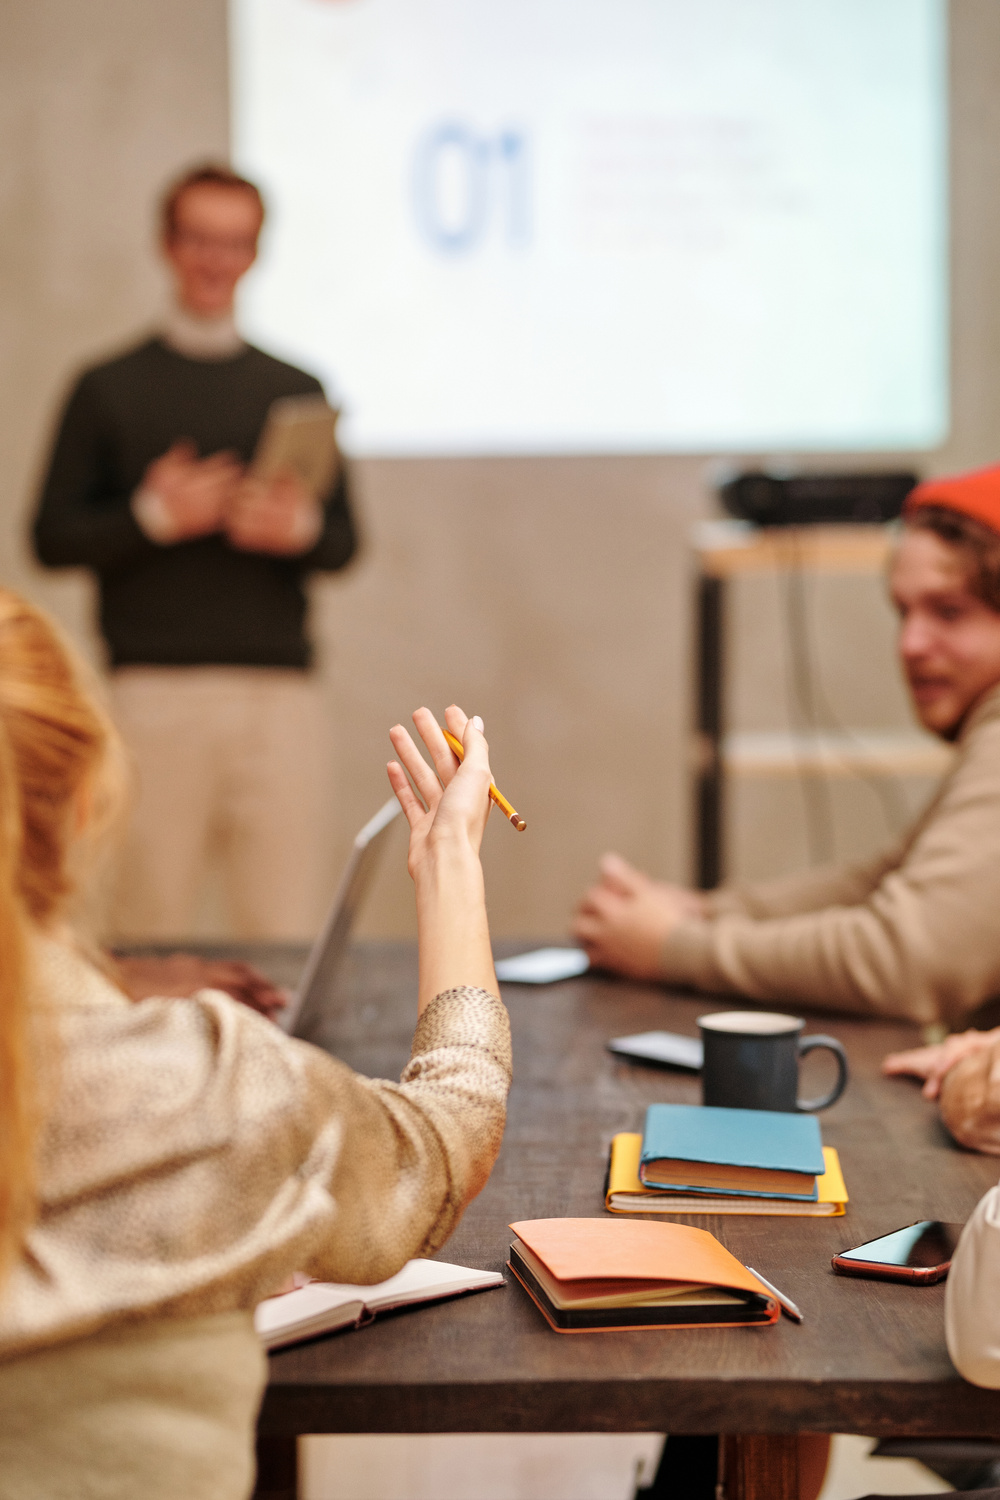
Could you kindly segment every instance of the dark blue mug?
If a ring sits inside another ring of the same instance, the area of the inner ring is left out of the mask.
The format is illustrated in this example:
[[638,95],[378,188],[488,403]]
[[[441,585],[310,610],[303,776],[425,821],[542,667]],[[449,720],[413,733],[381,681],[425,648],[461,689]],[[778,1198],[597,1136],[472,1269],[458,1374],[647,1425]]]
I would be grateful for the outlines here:
[[[845,1050],[837,1040],[827,1035],[801,1036],[806,1021],[788,1015],[762,1012],[722,1012],[698,1018],[705,1051],[702,1070],[703,1101],[704,1105],[785,1112],[814,1112],[830,1106],[841,1096],[849,1078]],[[799,1059],[817,1048],[831,1051],[837,1063],[838,1076],[833,1088],[821,1098],[803,1100],[798,1099]]]

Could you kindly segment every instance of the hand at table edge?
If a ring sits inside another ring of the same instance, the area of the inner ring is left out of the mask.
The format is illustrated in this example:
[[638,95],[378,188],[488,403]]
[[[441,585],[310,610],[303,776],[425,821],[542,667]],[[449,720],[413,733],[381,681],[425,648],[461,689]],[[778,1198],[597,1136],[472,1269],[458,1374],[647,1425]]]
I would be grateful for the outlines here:
[[972,1029],[951,1035],[940,1043],[888,1054],[882,1063],[882,1072],[887,1076],[910,1076],[924,1080],[923,1096],[932,1100],[939,1097],[943,1080],[955,1065],[970,1054],[991,1046],[1000,1039],[1000,1027],[985,1032]]
[[112,962],[119,987],[135,1002],[150,998],[189,998],[199,990],[208,988],[222,991],[238,1002],[274,1021],[289,1002],[289,993],[249,963],[241,960],[211,959],[179,951],[168,955],[112,955]]

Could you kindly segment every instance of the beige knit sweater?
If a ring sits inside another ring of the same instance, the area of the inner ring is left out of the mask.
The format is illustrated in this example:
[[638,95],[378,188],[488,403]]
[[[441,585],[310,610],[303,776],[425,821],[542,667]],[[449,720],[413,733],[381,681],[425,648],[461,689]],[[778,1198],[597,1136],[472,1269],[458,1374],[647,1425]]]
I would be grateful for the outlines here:
[[41,1025],[51,1024],[52,1096],[40,1148],[41,1212],[25,1254],[0,1292],[0,1358],[72,1339],[119,1322],[249,1310],[295,1270],[338,1282],[373,1283],[385,1279],[412,1257],[430,1254],[442,1245],[486,1180],[501,1143],[510,1068],[509,1027],[500,999],[478,990],[451,991],[434,998],[417,1025],[410,1061],[399,1084],[363,1078],[315,1047],[289,1039],[272,1024],[218,992],[203,991],[190,1000],[147,1000],[134,1005],[77,954],[55,942],[41,941],[36,952]]
[[267,1365],[253,1330],[252,1309],[295,1269],[342,1282],[374,1283],[442,1245],[487,1177],[500,1145],[510,1073],[509,1027],[501,1001],[482,990],[461,989],[436,996],[417,1025],[410,1061],[399,1084],[364,1078],[218,993],[205,990],[191,1000],[147,1000],[135,1006],[70,948],[40,940],[35,965],[38,1015],[50,1060],[49,1106],[40,1149],[41,1212],[21,1261],[0,1291],[0,1500],[246,1500],[253,1483],[253,1428]]
[[827,868],[757,886],[720,888],[709,897],[712,915],[708,921],[685,920],[672,931],[665,946],[664,975],[670,981],[717,993],[733,993],[799,1007],[820,1007],[958,1025],[981,1003],[1000,994],[1000,691],[997,687],[980,701],[962,729],[954,765],[932,802],[900,844],[866,865]]

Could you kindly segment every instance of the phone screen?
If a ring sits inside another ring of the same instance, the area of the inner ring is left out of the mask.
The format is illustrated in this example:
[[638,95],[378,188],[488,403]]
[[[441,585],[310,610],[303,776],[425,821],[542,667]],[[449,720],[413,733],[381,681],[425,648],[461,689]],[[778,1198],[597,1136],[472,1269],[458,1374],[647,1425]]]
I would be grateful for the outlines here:
[[850,1260],[916,1269],[929,1269],[951,1262],[963,1225],[938,1221],[920,1221],[852,1249],[841,1252],[839,1259]]

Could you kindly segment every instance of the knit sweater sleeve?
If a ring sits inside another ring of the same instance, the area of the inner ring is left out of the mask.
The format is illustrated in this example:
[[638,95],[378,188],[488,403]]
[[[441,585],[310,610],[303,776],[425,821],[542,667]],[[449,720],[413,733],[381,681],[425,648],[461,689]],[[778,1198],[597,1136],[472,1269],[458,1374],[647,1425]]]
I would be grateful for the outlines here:
[[893,1016],[925,1023],[943,1021],[957,1025],[985,1000],[1000,993],[1000,859],[1000,720],[982,724],[962,748],[961,757],[896,867],[889,868],[868,895],[853,903],[760,920],[741,914],[720,915],[712,921],[683,921],[669,936],[663,957],[666,978],[710,991],[744,994],[759,1000]]
[[511,1072],[510,1032],[505,1008],[495,995],[467,987],[438,994],[419,1020],[408,1063],[399,1082],[365,1078],[316,1048],[284,1036],[275,1026],[219,993],[203,990],[189,1001],[102,999],[110,986],[52,944],[40,957],[50,994],[69,992],[69,1006],[60,1013],[58,1094],[46,1120],[39,1150],[40,1213],[26,1252],[12,1272],[0,1305],[0,1357],[80,1335],[125,1319],[233,1311],[251,1307],[296,1269],[336,1282],[375,1283],[441,1246],[486,1181],[501,1144]]
[[411,1059],[398,1083],[352,1077],[354,1096],[348,1109],[346,1090],[341,1105],[341,1147],[328,1183],[339,1212],[306,1269],[326,1279],[366,1282],[386,1279],[410,1257],[432,1255],[451,1235],[468,1204],[484,1187],[503,1139],[506,1094],[511,1080],[509,1024],[501,1000],[485,991],[462,987],[437,995],[416,1026]]
[[854,905],[868,898],[888,872],[897,867],[903,856],[904,848],[902,844],[883,851],[871,860],[844,865],[830,864],[763,882],[725,885],[707,893],[706,899],[710,916],[743,915],[762,920],[815,911],[834,905]]
[[342,461],[333,489],[324,506],[323,528],[313,548],[301,558],[303,570],[334,571],[346,565],[357,552],[358,539],[350,501],[350,483],[346,466]]
[[71,393],[61,419],[33,525],[34,550],[40,562],[49,567],[87,566],[100,573],[112,572],[149,554],[156,546],[143,533],[131,512],[130,495],[115,485],[108,443],[102,428],[99,407],[90,378],[85,374]]

